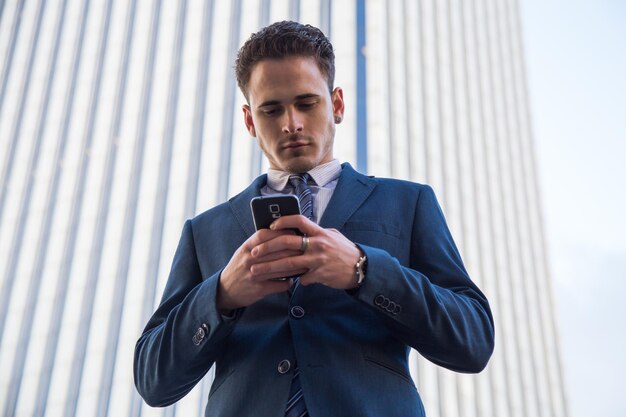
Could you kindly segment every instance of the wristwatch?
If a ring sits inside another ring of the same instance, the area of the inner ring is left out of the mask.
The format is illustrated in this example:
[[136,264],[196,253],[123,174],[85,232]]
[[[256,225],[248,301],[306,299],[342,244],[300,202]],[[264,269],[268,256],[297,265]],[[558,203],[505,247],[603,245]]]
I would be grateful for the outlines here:
[[363,256],[360,256],[355,266],[355,273],[357,280],[357,288],[361,286],[365,278],[365,275],[367,263],[367,258],[364,254]]

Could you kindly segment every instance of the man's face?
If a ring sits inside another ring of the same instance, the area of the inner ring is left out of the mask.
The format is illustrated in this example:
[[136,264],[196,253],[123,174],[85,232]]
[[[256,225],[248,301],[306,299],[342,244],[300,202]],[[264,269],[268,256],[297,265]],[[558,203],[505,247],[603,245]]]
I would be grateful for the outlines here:
[[344,109],[343,92],[339,87],[330,93],[326,80],[313,57],[291,57],[282,59],[270,59],[262,60],[253,67],[248,85],[248,93],[249,105],[243,106],[245,124],[251,136],[256,137],[261,148],[269,161],[270,167],[292,173],[302,173],[333,159],[333,143],[335,131],[335,117],[342,118]]

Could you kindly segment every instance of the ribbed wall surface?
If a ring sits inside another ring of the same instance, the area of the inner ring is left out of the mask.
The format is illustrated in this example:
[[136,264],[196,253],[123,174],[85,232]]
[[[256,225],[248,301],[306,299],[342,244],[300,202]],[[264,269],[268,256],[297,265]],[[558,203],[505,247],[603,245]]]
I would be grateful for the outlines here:
[[236,193],[267,167],[254,141],[245,132],[240,109],[243,99],[235,84],[232,67],[236,51],[249,34],[272,21],[290,19],[315,24],[331,36],[337,55],[337,84],[344,88],[347,114],[336,135],[335,156],[374,176],[390,176],[430,183],[437,192],[468,269],[491,300],[497,327],[497,347],[488,369],[478,376],[458,375],[433,366],[412,352],[412,372],[430,416],[567,416],[543,234],[517,0],[305,0],[153,0],[1,0],[0,11],[0,407],[3,416],[203,416],[211,374],[177,405],[163,410],[147,408],[133,390],[132,357],[135,340],[160,297],[184,220]]

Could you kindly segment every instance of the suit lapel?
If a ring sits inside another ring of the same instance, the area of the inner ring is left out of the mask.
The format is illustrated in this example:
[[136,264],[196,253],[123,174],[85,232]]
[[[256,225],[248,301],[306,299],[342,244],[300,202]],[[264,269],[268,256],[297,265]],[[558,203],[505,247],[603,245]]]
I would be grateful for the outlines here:
[[261,188],[267,184],[267,175],[263,174],[255,179],[246,189],[239,194],[233,197],[229,200],[229,204],[234,215],[246,234],[247,238],[254,234],[255,230],[254,224],[251,213],[250,200],[253,198],[261,195]]
[[371,193],[375,187],[375,181],[366,176],[359,173],[352,168],[347,162],[342,165],[342,172],[340,176],[336,187],[320,222],[320,227],[329,228],[342,229],[345,223],[364,202]]
[[[336,188],[320,222],[320,226],[326,228],[334,228],[340,230],[346,222],[365,201],[375,187],[375,181],[366,176],[355,171],[348,163],[344,163]],[[243,191],[229,200],[229,204],[236,219],[243,229],[247,237],[251,236],[255,231],[250,208],[250,199],[260,195],[260,189],[267,184],[267,176],[265,174],[258,177]]]

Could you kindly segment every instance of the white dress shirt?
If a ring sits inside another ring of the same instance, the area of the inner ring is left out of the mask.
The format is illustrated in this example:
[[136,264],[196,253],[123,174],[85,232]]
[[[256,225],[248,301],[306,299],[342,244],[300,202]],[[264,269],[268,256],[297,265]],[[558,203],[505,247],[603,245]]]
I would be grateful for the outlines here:
[[[318,224],[331,198],[342,170],[341,165],[337,159],[333,159],[332,161],[318,166],[307,172],[316,184],[309,184],[313,197],[313,221]],[[295,190],[288,180],[291,173],[269,168],[268,172],[267,183],[261,190],[261,195],[282,194],[295,194]]]

